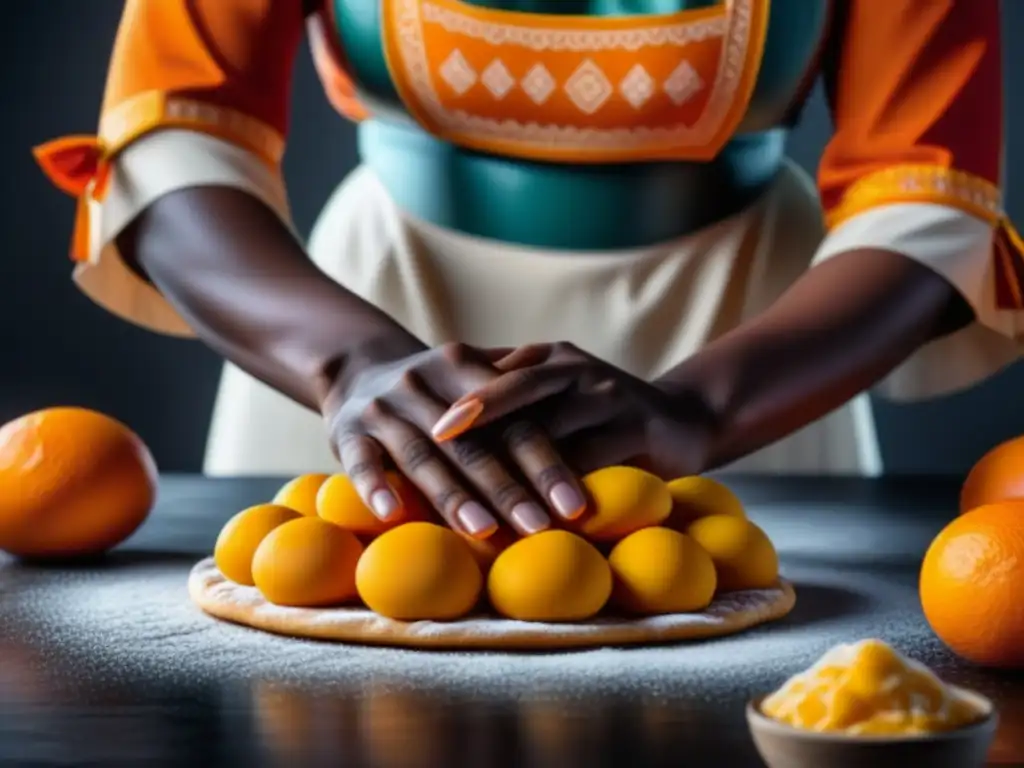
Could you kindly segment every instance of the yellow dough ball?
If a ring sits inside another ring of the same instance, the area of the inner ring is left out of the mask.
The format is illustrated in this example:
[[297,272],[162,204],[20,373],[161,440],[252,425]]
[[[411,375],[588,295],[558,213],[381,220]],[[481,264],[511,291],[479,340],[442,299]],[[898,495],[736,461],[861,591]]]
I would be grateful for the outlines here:
[[569,524],[573,529],[587,538],[597,541],[615,541],[640,529],[661,524],[671,513],[672,499],[665,483],[655,475],[634,467],[614,466],[598,470],[585,476],[582,481],[590,497],[588,510],[580,520]]
[[320,488],[316,500],[316,507],[319,517],[363,537],[372,537],[410,521],[428,519],[428,515],[419,497],[411,483],[398,473],[388,471],[386,475],[392,489],[397,493],[401,504],[401,511],[386,521],[380,519],[363,503],[350,479],[344,475],[334,475],[327,479]]
[[769,588],[777,582],[779,565],[776,550],[767,535],[757,526],[749,520],[727,515],[713,515],[696,520],[688,527],[687,534],[711,556],[716,568],[719,592]]
[[667,486],[673,501],[673,511],[664,525],[684,532],[686,527],[696,519],[714,515],[727,515],[745,519],[746,514],[741,501],[727,486],[711,478],[703,476],[691,476],[679,478],[669,482]]
[[273,503],[291,508],[305,516],[317,516],[316,500],[319,490],[330,475],[324,474],[305,474],[295,478],[282,486],[273,499]]
[[676,531],[662,527],[652,527],[635,532],[618,543],[608,557],[614,580],[613,603],[620,610],[627,613],[650,615],[701,611],[711,603],[717,586],[716,570],[710,555],[690,537]]
[[356,597],[355,572],[363,547],[353,534],[335,525],[313,517],[300,517],[279,527],[267,536],[259,546],[253,559],[252,571],[255,585],[267,600],[277,605],[297,607],[324,607],[343,604]]
[[365,604],[379,615],[398,620],[452,620],[462,617],[474,608],[482,590],[483,578],[474,553],[459,534],[445,527],[425,522],[414,522],[399,526],[378,536],[367,548],[359,562],[356,573],[356,582],[359,594]]
[[611,593],[612,577],[608,563],[596,548],[584,539],[568,531],[552,529],[517,541],[502,552],[492,565],[488,578],[488,594],[492,607],[500,614],[508,618],[526,621],[577,621],[592,617],[604,607]]
[[222,529],[215,544],[214,559],[217,567],[226,578],[241,585],[254,586],[252,565],[255,552],[266,536],[283,524],[301,517],[300,513],[291,508],[275,504],[262,504],[243,510],[230,519]]

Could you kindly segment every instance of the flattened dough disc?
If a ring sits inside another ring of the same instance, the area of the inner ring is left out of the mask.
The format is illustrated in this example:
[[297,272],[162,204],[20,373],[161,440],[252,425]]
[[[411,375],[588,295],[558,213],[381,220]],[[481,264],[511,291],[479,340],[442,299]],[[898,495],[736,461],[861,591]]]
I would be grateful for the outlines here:
[[400,647],[493,650],[538,650],[650,644],[703,639],[734,634],[787,615],[795,605],[794,587],[782,579],[775,588],[731,593],[719,597],[702,613],[676,614],[634,620],[603,618],[581,623],[557,624],[522,622],[486,616],[472,616],[455,622],[403,622],[384,618],[364,608],[303,609],[278,607],[266,601],[256,588],[240,586],[224,578],[210,557],[195,565],[188,580],[191,599],[210,616],[280,635],[337,642]]

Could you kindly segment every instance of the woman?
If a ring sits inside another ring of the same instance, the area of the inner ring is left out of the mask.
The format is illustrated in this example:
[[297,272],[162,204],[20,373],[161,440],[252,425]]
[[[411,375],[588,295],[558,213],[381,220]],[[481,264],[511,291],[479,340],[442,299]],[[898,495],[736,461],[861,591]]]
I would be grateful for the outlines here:
[[[1016,359],[1021,325],[1020,253],[1001,213],[1002,100],[998,0],[854,0],[818,3],[790,0],[128,0],[116,41],[98,137],[61,139],[36,151],[52,180],[81,199],[73,252],[76,282],[97,302],[133,322],[164,333],[198,336],[228,359],[212,427],[206,470],[217,474],[301,472],[342,466],[380,517],[391,517],[399,504],[382,471],[392,463],[414,481],[451,525],[475,536],[489,536],[503,519],[524,535],[580,513],[584,504],[575,474],[601,464],[643,460],[669,475],[728,465],[755,471],[878,474],[880,464],[865,390],[879,383],[892,397],[921,398],[964,387]],[[326,92],[339,111],[358,122],[362,164],[334,194],[309,240],[309,259],[290,227],[279,163],[286,139],[290,70],[306,25]],[[826,81],[835,127],[814,186],[784,158],[783,143],[818,75]]]

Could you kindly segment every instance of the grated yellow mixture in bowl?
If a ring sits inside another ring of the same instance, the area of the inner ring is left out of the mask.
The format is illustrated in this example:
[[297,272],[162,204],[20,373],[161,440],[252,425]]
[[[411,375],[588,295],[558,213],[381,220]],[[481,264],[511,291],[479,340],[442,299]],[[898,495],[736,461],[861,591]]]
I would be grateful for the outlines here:
[[777,691],[765,699],[761,707],[763,714],[775,720],[803,730],[859,736],[914,736],[954,730],[976,722],[985,714],[958,689],[945,684],[927,667],[903,656],[882,641],[870,639],[838,646],[827,653],[811,668],[791,678]]

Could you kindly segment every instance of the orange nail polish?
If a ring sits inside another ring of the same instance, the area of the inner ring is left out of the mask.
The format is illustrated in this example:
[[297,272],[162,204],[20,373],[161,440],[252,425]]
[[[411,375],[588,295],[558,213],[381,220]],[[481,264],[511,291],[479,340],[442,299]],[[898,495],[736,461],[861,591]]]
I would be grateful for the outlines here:
[[432,434],[435,439],[442,442],[455,438],[469,429],[484,411],[484,405],[479,399],[472,399],[462,404],[450,408],[437,422],[432,429]]

